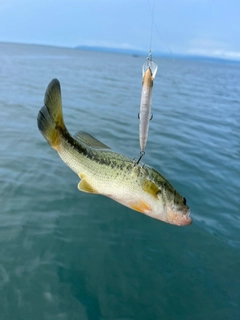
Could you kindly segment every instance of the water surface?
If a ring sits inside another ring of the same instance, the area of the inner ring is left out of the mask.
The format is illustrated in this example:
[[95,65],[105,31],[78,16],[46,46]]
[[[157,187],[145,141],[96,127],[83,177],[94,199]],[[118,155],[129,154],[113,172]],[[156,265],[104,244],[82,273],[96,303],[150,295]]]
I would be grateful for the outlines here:
[[119,319],[199,319],[234,320],[240,318],[239,298],[240,294],[240,222],[239,209],[240,171],[239,167],[240,149],[240,64],[228,61],[155,58],[159,66],[153,89],[153,119],[150,124],[149,137],[143,161],[159,170],[187,200],[193,221],[191,227],[178,227],[166,224],[135,212],[105,197],[80,193],[77,188],[79,179],[60,159],[55,151],[51,149],[37,129],[36,118],[43,101],[45,89],[53,77],[61,81],[65,122],[72,135],[79,130],[85,130],[115,150],[136,159],[139,153],[138,128],[138,117],[141,89],[141,68],[145,57],[136,58],[126,55],[83,51],[71,49],[0,43],[0,116],[1,132],[0,155],[1,203],[0,226],[0,320],[40,319],[82,319]]

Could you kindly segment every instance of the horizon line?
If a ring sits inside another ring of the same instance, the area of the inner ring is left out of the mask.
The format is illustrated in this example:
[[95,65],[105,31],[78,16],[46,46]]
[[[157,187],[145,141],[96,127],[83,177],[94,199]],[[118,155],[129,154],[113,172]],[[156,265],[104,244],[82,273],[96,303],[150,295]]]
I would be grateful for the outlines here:
[[[6,41],[1,41],[0,39],[0,43],[7,44],[26,45],[39,46],[52,47],[64,49],[64,48],[68,49],[79,50],[103,52],[115,53],[131,55],[135,56],[143,56],[148,54],[148,51],[141,49],[134,48],[128,47],[130,48],[124,48],[115,46],[93,45],[85,45],[85,44],[73,46],[49,44],[37,43],[24,42]],[[223,56],[218,56],[209,54],[187,53],[177,53],[175,52],[169,53],[157,50],[154,52],[154,56],[159,58],[163,57],[167,58],[170,57],[179,58],[202,59],[217,60],[233,62],[240,63],[240,58],[234,58]]]

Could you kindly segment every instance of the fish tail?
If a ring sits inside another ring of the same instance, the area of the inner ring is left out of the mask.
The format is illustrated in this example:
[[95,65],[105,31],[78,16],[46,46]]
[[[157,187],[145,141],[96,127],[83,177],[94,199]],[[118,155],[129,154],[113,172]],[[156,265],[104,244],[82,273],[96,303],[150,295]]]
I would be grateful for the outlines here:
[[51,146],[53,148],[58,151],[60,147],[62,138],[64,132],[67,132],[63,119],[62,107],[61,90],[59,81],[57,79],[53,79],[49,84],[46,91],[44,101],[44,106],[39,110],[37,121],[39,130],[43,135],[47,141]]

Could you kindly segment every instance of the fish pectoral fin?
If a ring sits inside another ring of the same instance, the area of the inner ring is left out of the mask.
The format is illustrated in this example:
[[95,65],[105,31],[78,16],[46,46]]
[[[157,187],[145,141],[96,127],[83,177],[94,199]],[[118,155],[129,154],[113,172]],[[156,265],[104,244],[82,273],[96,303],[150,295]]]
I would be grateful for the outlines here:
[[146,192],[150,194],[156,198],[157,198],[157,194],[161,191],[160,190],[157,185],[153,182],[147,179],[145,179],[142,183],[142,189]]
[[85,178],[83,178],[78,184],[78,189],[81,191],[89,193],[97,194],[98,192],[92,187],[90,183],[89,184]]
[[152,211],[152,207],[147,203],[144,201],[140,199],[135,202],[130,203],[130,208],[132,208],[132,209],[142,213],[148,213]]
[[86,132],[82,131],[79,131],[73,136],[75,140],[77,140],[81,145],[82,143],[90,147],[97,149],[105,149],[112,150],[108,146],[98,140],[91,135]]

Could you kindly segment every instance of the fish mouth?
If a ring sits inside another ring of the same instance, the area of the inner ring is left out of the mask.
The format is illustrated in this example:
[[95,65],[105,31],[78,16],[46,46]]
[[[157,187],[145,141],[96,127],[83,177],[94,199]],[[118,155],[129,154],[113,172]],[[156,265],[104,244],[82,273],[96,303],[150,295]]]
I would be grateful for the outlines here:
[[172,210],[168,213],[168,217],[169,223],[180,226],[185,226],[190,225],[192,224],[192,220],[189,215],[190,215],[190,211],[189,209],[185,212],[175,212]]
[[177,225],[181,226],[185,226],[193,224],[192,223],[192,219],[189,217],[190,211],[188,215],[184,215],[177,221]]

